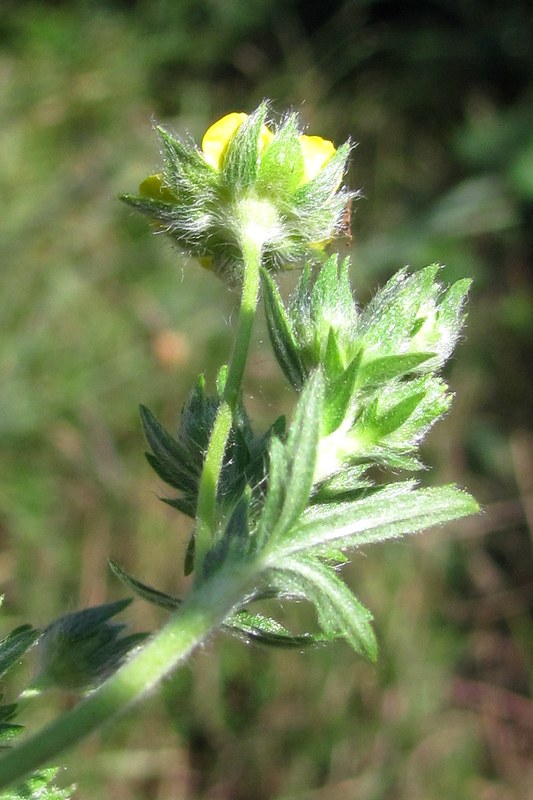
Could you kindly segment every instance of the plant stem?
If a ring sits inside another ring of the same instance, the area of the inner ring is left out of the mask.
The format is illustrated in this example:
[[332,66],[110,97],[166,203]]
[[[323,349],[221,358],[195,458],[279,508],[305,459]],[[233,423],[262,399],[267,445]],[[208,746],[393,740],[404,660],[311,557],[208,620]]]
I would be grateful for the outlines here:
[[180,609],[170,617],[166,625],[101,686],[72,709],[4,756],[0,761],[0,790],[44,766],[108,721],[122,713],[150,691],[216,629],[244,599],[253,579],[253,568],[247,567],[246,571],[226,573],[222,572],[193,591]]
[[217,489],[222,468],[225,449],[231,428],[231,424],[240,394],[242,381],[259,294],[261,253],[261,246],[255,240],[244,240],[242,245],[243,261],[243,281],[238,326],[231,359],[224,389],[224,400],[219,407],[212,430],[199,484],[195,533],[195,574],[201,579],[201,565],[212,543],[216,521],[216,501]]
[[236,406],[241,388],[242,381],[259,294],[261,254],[261,245],[253,239],[245,239],[242,244],[242,248],[244,268],[241,301],[237,332],[224,391],[224,398],[233,412]]
[[195,552],[195,562],[194,571],[197,579],[201,579],[201,569],[205,556],[211,545],[216,521],[216,498],[219,479],[222,467],[224,454],[232,422],[232,412],[227,402],[223,401],[219,407],[217,413],[211,434],[199,484],[194,538]]

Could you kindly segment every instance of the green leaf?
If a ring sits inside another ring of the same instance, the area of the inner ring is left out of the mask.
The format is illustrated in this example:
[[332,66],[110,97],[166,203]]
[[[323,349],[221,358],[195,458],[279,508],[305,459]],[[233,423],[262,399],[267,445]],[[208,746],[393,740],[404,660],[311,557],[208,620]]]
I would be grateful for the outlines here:
[[425,396],[425,392],[415,392],[403,398],[381,415],[376,418],[375,423],[381,437],[385,437],[400,428],[412,415],[417,407]]
[[24,729],[23,725],[5,723],[1,722],[0,725],[0,751],[8,748],[12,740],[21,734]]
[[[238,612],[223,625],[224,629],[251,642],[286,648],[299,648],[320,643],[322,639],[307,633],[301,634],[293,634],[275,620],[258,613],[251,613],[243,609]],[[181,604],[181,600],[160,591],[140,581],[123,568],[111,560],[110,566],[114,574],[131,590],[141,598],[167,611],[174,612]]]
[[232,629],[232,633],[242,636],[252,642],[280,648],[294,648],[298,649],[323,643],[327,640],[323,637],[309,633],[293,634],[276,620],[259,613],[251,613],[246,610],[240,610],[227,622],[225,627]]
[[381,355],[398,353],[409,343],[419,310],[423,305],[433,299],[438,290],[438,286],[434,281],[440,266],[435,264],[418,271],[411,275],[404,269],[395,274],[367,305],[360,319],[360,331],[363,337],[365,348]]
[[[386,439],[386,445],[396,447],[402,450],[409,450],[418,444],[438,419],[449,409],[452,397],[447,391],[447,387],[443,380],[430,374],[397,385],[384,400],[380,405],[377,420],[380,427],[383,416],[388,421],[387,426],[389,432]],[[403,418],[402,423],[392,430],[393,418],[396,415]],[[415,401],[417,395],[423,395],[416,404]],[[409,406],[412,410],[409,414]],[[390,420],[388,414],[392,415]]]
[[[367,463],[347,467],[335,474],[320,485],[313,496],[313,503],[326,503],[338,500],[340,495],[358,495],[357,500],[362,491],[373,486],[372,480],[363,477],[369,466]],[[345,500],[357,498],[353,496],[344,498]]]
[[286,463],[287,477],[282,508],[279,517],[271,534],[273,538],[281,537],[289,530],[305,509],[312,488],[320,430],[321,416],[324,399],[324,377],[318,369],[307,382],[301,394],[289,432],[284,454]]
[[479,510],[477,503],[469,494],[450,485],[446,487],[413,489],[412,481],[392,485],[373,493],[367,497],[356,501],[312,506],[294,529],[275,549],[275,557],[280,560],[294,553],[305,553],[330,544],[342,549],[353,548],[410,534],[475,513]]
[[305,381],[306,371],[301,361],[291,321],[287,315],[277,288],[268,271],[262,269],[261,274],[263,286],[263,296],[267,325],[270,339],[276,359],[289,381],[296,390],[300,391]]
[[337,577],[332,568],[311,558],[301,557],[296,558],[284,557],[280,568],[275,571],[279,577],[280,584],[290,592],[291,586],[303,593],[316,608],[320,625],[327,637],[331,639],[340,636],[344,637],[355,650],[373,661],[377,659],[377,645],[374,633],[370,623],[372,617],[370,613],[355,597],[345,584]]
[[435,356],[435,353],[406,353],[398,355],[392,355],[374,358],[363,363],[360,370],[358,378],[358,386],[379,386],[391,380],[407,374],[429,359]]
[[339,378],[327,386],[324,411],[324,417],[323,434],[328,435],[337,429],[345,419],[351,404],[353,398],[355,386],[358,378],[360,360],[359,356],[356,356]]
[[113,624],[109,622],[110,618],[120,612],[131,602],[131,598],[81,610],[56,619],[46,627],[39,640],[39,673],[33,685],[37,689],[53,687],[77,691],[93,688],[117,669],[130,651],[146,638],[146,634],[136,633],[121,638],[121,634],[125,627],[123,624]]
[[348,339],[354,339],[357,321],[357,312],[350,285],[347,259],[339,265],[338,255],[334,254],[327,259],[320,269],[311,291],[310,306],[310,316],[317,328],[322,331],[322,337],[331,329],[336,330],[341,350],[350,349]]
[[255,541],[256,552],[260,551],[276,525],[282,509],[285,496],[285,489],[288,472],[288,466],[285,455],[285,446],[279,439],[273,438],[270,443],[269,454],[268,489],[262,511],[257,530],[254,537]]
[[33,628],[29,625],[22,625],[12,631],[0,641],[0,676],[4,675],[24,654],[35,642],[40,635],[40,631]]
[[141,405],[140,414],[145,436],[153,454],[147,453],[146,457],[152,467],[159,477],[174,488],[186,491],[195,491],[198,478],[190,473],[190,460],[189,455],[183,446],[167,432],[150,410]]
[[441,366],[448,359],[454,348],[463,326],[464,318],[464,305],[466,301],[468,292],[472,282],[470,279],[462,279],[453,284],[444,295],[438,306],[437,321],[440,336],[437,346],[438,354]]
[[137,595],[143,599],[168,611],[173,611],[177,609],[181,603],[180,600],[158,590],[142,582],[136,578],[126,570],[115,562],[110,560],[109,565],[113,573],[131,590]]
[[328,336],[323,361],[323,367],[325,372],[326,378],[330,383],[339,378],[344,371],[344,364],[343,355],[339,346],[337,333],[334,328],[329,328]]

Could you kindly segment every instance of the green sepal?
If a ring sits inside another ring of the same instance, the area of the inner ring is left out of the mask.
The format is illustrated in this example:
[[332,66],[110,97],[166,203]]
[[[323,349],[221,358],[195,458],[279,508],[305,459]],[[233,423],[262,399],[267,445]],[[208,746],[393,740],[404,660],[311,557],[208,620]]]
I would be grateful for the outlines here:
[[343,179],[351,147],[350,143],[348,142],[339,147],[324,166],[315,178],[298,188],[292,198],[302,212],[318,209],[335,193]]
[[292,194],[301,182],[304,174],[304,161],[299,136],[300,136],[295,115],[290,115],[265,150],[262,152],[257,177],[257,190],[276,191],[284,195]]
[[218,177],[216,172],[206,161],[202,154],[193,146],[188,146],[177,139],[161,126],[157,126],[157,131],[163,144],[165,156],[165,168],[164,172],[166,181],[169,187],[176,195],[176,202],[183,202],[183,194],[185,193],[193,195],[194,192],[214,189],[217,183]]
[[145,215],[150,219],[161,224],[162,227],[170,226],[174,223],[175,216],[172,204],[162,200],[158,200],[140,195],[128,194],[120,194],[119,199],[126,204]]
[[223,156],[221,173],[225,182],[233,191],[237,191],[249,188],[254,184],[257,175],[259,155],[259,143],[262,127],[265,121],[267,108],[266,104],[261,104],[239,127],[228,143]]

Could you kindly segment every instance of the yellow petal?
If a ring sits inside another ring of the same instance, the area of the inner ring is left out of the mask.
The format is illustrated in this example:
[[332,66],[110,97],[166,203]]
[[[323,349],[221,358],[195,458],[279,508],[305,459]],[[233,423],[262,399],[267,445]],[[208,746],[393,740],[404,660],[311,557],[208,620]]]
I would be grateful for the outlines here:
[[210,126],[204,135],[201,146],[206,162],[216,170],[220,169],[223,153],[230,139],[248,117],[248,114],[233,112],[226,115]]
[[320,171],[331,157],[335,153],[336,149],[332,142],[324,139],[318,136],[313,136],[301,135],[300,140],[304,162],[304,176],[301,183],[306,183],[316,177]]
[[174,195],[168,187],[164,186],[163,181],[163,175],[159,173],[149,176],[140,183],[139,190],[141,195],[148,198],[168,202],[172,202],[176,199]]
[[[233,112],[226,115],[210,126],[204,135],[201,146],[205,159],[210,166],[217,170],[221,168],[224,152],[231,138],[248,117],[246,113]],[[274,136],[264,124],[261,129],[259,141],[259,151],[261,152]]]

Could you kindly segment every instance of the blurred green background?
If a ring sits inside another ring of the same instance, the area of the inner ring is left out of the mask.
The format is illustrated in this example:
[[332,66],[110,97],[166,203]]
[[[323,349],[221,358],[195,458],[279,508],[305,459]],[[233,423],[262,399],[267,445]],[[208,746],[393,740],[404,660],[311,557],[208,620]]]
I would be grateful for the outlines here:
[[[447,373],[457,398],[451,414],[434,430],[426,448],[430,482],[456,481],[468,487],[485,506],[481,517],[358,555],[344,575],[374,612],[382,651],[377,666],[367,665],[342,644],[303,653],[265,651],[218,637],[139,709],[69,756],[65,781],[79,780],[81,800],[522,800],[533,795],[533,704],[530,698],[533,654],[533,430],[531,365],[533,356],[533,10],[528,0],[465,0],[402,2],[379,0],[173,0],[34,2],[3,0],[0,5],[0,167],[2,288],[0,342],[0,580],[6,597],[3,630],[24,621],[44,626],[54,615],[125,595],[105,565],[109,555],[145,580],[175,594],[186,590],[181,567],[188,523],[156,498],[162,487],[145,462],[136,405],[143,401],[171,428],[195,376],[204,370],[209,382],[228,351],[236,298],[209,274],[177,255],[164,238],[150,235],[145,221],[115,200],[160,163],[151,119],[198,138],[212,121],[232,110],[249,111],[265,96],[278,112],[295,107],[310,131],[340,142],[351,136],[357,143],[350,182],[362,191],[353,222],[353,280],[363,300],[399,266],[444,262],[444,279],[473,276],[467,335]],[[259,427],[290,406],[293,398],[277,372],[260,322],[246,383],[247,403]],[[58,695],[27,710],[22,721],[34,727],[73,699]],[[138,601],[126,612],[134,629],[153,629],[163,617]]]

